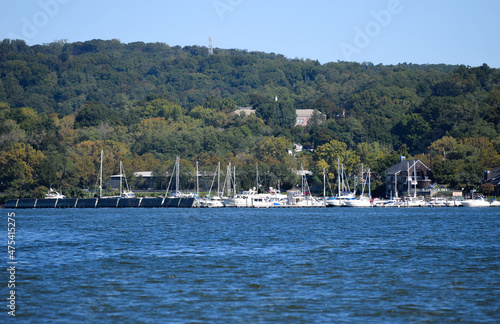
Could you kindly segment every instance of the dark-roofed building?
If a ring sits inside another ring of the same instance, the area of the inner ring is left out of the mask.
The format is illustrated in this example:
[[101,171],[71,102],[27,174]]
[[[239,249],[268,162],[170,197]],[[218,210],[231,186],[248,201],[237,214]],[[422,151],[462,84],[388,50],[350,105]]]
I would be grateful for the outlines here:
[[386,170],[386,196],[389,197],[404,196],[408,191],[410,187],[412,191],[416,184],[416,189],[423,189],[431,185],[431,181],[428,176],[430,172],[430,170],[424,163],[419,160],[407,160],[403,157],[401,157],[401,161]]
[[494,193],[495,196],[500,196],[500,167],[498,167],[496,168],[490,172],[488,174],[485,179],[485,182],[488,182],[494,185],[495,188]]
[[[145,171],[141,172],[134,172],[134,176],[140,180],[139,184],[141,184],[145,187],[153,187],[154,183],[153,182],[153,172],[151,171]],[[120,183],[122,175],[118,174],[119,175],[111,175],[109,180],[108,180],[107,186],[113,189],[117,189],[120,187]],[[124,182],[123,185],[125,185]]]

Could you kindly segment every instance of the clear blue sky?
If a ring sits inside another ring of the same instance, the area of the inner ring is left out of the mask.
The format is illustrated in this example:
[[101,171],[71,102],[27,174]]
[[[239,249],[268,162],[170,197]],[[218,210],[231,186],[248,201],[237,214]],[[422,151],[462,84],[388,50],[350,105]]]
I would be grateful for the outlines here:
[[208,37],[212,36],[214,47],[242,49],[282,54],[289,58],[318,59],[321,63],[341,61],[371,62],[375,64],[395,64],[404,62],[421,64],[430,63],[462,64],[476,66],[485,63],[492,67],[500,68],[500,0],[467,1],[463,0],[279,0],[144,0],[140,1],[122,0],[3,0],[0,15],[0,38],[22,38],[30,45],[47,43],[65,38],[70,42],[98,39],[118,39],[125,43],[137,41],[166,43],[170,45],[208,45]]

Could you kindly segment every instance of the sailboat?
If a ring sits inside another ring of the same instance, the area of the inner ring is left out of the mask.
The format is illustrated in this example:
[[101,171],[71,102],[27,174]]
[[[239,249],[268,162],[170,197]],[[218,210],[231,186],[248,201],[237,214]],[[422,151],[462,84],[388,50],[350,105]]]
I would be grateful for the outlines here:
[[[134,198],[136,197],[134,193],[129,188],[125,173],[123,166],[122,161],[120,161],[120,198]],[[123,189],[123,184],[122,186],[123,179],[125,179],[126,189]]]
[[[416,192],[417,194],[417,182],[418,184],[416,173],[416,165],[417,161],[416,160],[410,168],[409,163],[408,161],[407,164],[407,187],[408,185],[407,195],[402,202],[402,206],[405,207],[422,207],[427,206],[427,203],[422,199],[417,197]],[[414,186],[414,190],[413,197],[411,195],[411,188],[412,184]],[[410,171],[412,167],[413,169],[413,178],[410,174]]]
[[[346,206],[349,207],[372,207],[371,202],[371,198],[370,177],[370,169],[368,169],[366,179],[363,170],[363,165],[362,168],[361,174],[362,182],[362,191],[360,196],[359,196],[355,199],[346,201]],[[364,193],[366,182],[368,182],[368,195],[365,195]]]
[[303,169],[303,166],[301,166],[301,192],[295,191],[288,191],[288,205],[294,207],[324,207],[325,205],[324,200],[319,200],[311,195],[309,186],[307,182],[306,175]]
[[355,191],[350,190],[348,181],[344,179],[346,176],[343,167],[343,163],[341,166],[338,158],[338,193],[336,197],[326,199],[326,205],[329,207],[338,207],[345,206],[346,201],[356,199]]
[[231,169],[231,162],[229,162],[227,169],[226,179],[224,187],[226,188],[226,183],[227,185],[227,190],[228,196],[226,197],[222,197],[224,206],[227,207],[236,207],[235,199],[236,195],[236,169],[233,165],[233,169]]
[[[103,150],[101,150],[101,164],[100,168],[99,177],[100,182],[99,187],[100,191],[99,198],[136,198],[135,194],[131,191],[128,185],[125,174],[122,161],[120,161],[120,174],[116,175],[116,176],[120,177],[120,183],[119,192],[120,192],[119,196],[107,196],[103,197],[102,192],[102,188],[103,166]],[[124,189],[123,184],[123,179],[125,179],[125,185],[126,189]]]
[[[218,164],[216,172],[214,175],[208,196],[207,196],[200,200],[200,207],[211,208],[217,208],[224,207],[223,201],[220,195],[220,162],[218,162]],[[216,175],[217,177],[217,191],[216,195],[212,196],[211,195],[211,191],[215,181]]]
[[[180,176],[179,172],[180,164],[180,160],[179,156],[176,156],[176,162],[174,166],[174,171],[172,175],[168,186],[166,192],[166,198],[164,198],[162,206],[165,207],[193,207],[195,203],[196,198],[197,194],[187,194],[181,193],[179,189],[180,181]],[[175,173],[176,184],[175,185],[175,190],[169,194],[170,187],[174,173]]]

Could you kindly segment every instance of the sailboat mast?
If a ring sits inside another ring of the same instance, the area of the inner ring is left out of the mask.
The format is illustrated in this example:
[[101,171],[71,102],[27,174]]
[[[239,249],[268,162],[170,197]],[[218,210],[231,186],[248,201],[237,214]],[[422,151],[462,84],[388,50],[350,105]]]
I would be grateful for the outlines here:
[[122,188],[123,172],[123,168],[122,161],[120,161],[120,192],[119,190],[120,194],[120,197],[122,197]]
[[258,166],[258,162],[256,162],[256,189],[258,194],[259,188],[259,179]]
[[400,172],[395,172],[394,184],[395,188],[395,198],[399,198],[398,195],[397,180],[397,174]]
[[410,168],[409,166],[409,162],[407,162],[407,195],[409,198],[411,190],[411,185],[410,181],[411,177],[409,172]]
[[179,156],[176,156],[176,194],[179,194],[179,163],[180,165],[179,160],[180,160]]
[[235,170],[235,166],[233,166],[233,195],[235,198],[236,194],[236,181],[235,177],[236,173]]
[[227,167],[227,191],[226,191],[228,196],[232,195],[231,194],[232,188],[231,190],[232,183],[232,179],[231,181],[232,176],[231,173],[232,169],[231,167],[231,163],[230,161]]
[[217,173],[218,171],[217,177],[218,175],[218,181],[217,196],[221,196],[220,191],[220,160],[218,163]]
[[416,161],[413,166],[414,172],[414,179],[413,177],[414,185],[414,197],[416,198],[417,189],[417,185],[416,170],[416,166],[415,168],[416,163]]
[[196,180],[197,194],[197,198],[199,198],[199,176],[198,178],[199,174],[198,161],[196,161]]
[[303,166],[301,163],[301,192],[302,190],[301,194],[304,194],[304,178],[305,176]]
[[361,166],[362,169],[361,172],[362,189],[361,195],[365,194],[364,193],[366,179],[365,181],[364,176],[363,163]]
[[341,191],[340,178],[341,177],[340,170],[340,160],[338,157],[338,166],[337,170],[338,182],[338,195],[339,199],[341,195]]
[[326,199],[326,177],[325,168],[323,168],[323,190],[324,188],[323,193],[323,200],[325,203]]
[[370,173],[370,169],[368,169],[368,192],[370,200],[371,198],[371,189],[370,184],[371,184],[370,180],[371,182],[370,178],[371,180]]
[[103,150],[101,150],[101,161],[100,170],[100,174],[99,179],[100,177],[100,183],[99,187],[100,191],[99,193],[99,197],[102,198],[102,182],[103,166]]

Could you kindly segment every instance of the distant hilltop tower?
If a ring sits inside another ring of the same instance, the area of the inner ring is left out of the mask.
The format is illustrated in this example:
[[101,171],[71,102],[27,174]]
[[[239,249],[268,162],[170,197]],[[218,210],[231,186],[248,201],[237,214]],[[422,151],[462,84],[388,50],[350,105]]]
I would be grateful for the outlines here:
[[213,44],[211,36],[209,36],[209,42],[208,51],[208,55],[212,55],[213,53]]

